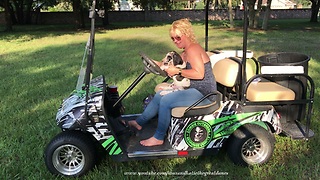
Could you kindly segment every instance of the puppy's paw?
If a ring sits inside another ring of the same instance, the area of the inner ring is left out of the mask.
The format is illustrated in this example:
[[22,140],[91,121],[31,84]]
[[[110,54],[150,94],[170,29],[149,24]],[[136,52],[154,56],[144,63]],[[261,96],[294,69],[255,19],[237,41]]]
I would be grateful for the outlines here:
[[161,90],[172,89],[170,86],[162,86],[158,88]]
[[162,91],[161,90],[160,95],[163,96],[172,92],[173,91]]

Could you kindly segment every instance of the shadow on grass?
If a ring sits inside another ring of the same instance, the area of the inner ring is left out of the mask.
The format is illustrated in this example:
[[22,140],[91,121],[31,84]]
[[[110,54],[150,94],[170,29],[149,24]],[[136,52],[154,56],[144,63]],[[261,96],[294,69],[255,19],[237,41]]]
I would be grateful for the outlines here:
[[[34,39],[39,39],[45,37],[49,37],[60,36],[68,34],[72,35],[82,33],[90,33],[91,24],[86,24],[86,28],[82,29],[74,29],[72,24],[66,24],[62,25],[13,25],[13,32],[6,32],[1,29],[5,29],[5,25],[0,25],[0,40],[9,41],[13,41],[17,39],[23,39],[23,37],[28,41]],[[105,33],[105,31],[111,30],[124,29],[142,27],[150,27],[167,25],[173,22],[127,22],[125,23],[111,23],[107,26],[103,26],[101,23],[96,23],[96,32],[97,34],[101,33]]]
[[[47,170],[43,160],[44,149],[51,139],[61,131],[55,124],[55,114],[62,101],[75,87],[83,53],[83,46],[57,46],[47,47],[33,51],[16,51],[12,54],[1,55],[0,67],[2,77],[0,81],[1,97],[1,111],[0,115],[2,122],[1,131],[4,135],[0,137],[0,148],[2,152],[0,158],[1,177],[8,179],[18,178],[23,179],[36,179],[40,176],[44,179],[55,179]],[[96,41],[96,53],[94,65],[93,76],[96,77],[102,74],[106,76],[106,83],[118,85],[121,94],[144,69],[138,52],[142,49],[150,58],[161,59],[171,48],[161,43],[151,43],[146,39],[141,38],[128,41],[116,39],[103,38]],[[252,176],[249,169],[236,166],[228,159],[225,152],[221,151],[217,156],[181,159],[142,161],[119,163],[113,162],[110,157],[105,157],[97,167],[98,171],[90,172],[87,177],[116,177],[118,173],[134,171],[139,172],[153,171],[157,172],[206,171],[228,172],[234,178],[238,177],[239,172],[243,172],[242,177]],[[250,49],[261,53],[287,51],[297,51],[309,55],[313,58],[309,68],[318,88],[320,84],[317,77],[320,77],[319,70],[320,55],[318,51],[319,35],[315,36],[314,32],[310,32],[301,37],[297,36],[302,32],[293,33],[281,39],[282,33],[276,34],[270,31],[265,34],[250,32],[249,43]],[[124,101],[128,113],[142,113],[142,99],[153,92],[153,87],[163,79],[152,75],[147,75],[144,79],[128,96]],[[56,36],[75,32],[49,32],[36,38],[46,37],[51,33]],[[221,49],[241,49],[241,44],[234,44],[222,47]],[[313,107],[318,115],[319,102]],[[231,38],[231,34],[224,33],[223,38]],[[319,122],[315,122],[311,126],[319,128]],[[318,143],[314,143],[315,151],[319,150]],[[51,56],[47,56],[48,52],[59,52]],[[299,164],[307,160],[303,159],[296,159]],[[1,38],[5,39],[6,33],[0,33]],[[30,30],[26,34],[38,35]],[[239,38],[241,33],[232,32]],[[14,35],[7,40],[19,38]],[[317,154],[309,159],[319,157]],[[194,179],[194,176],[188,176],[189,179]],[[317,131],[316,138],[320,138]],[[130,177],[122,175],[126,178],[136,178]]]

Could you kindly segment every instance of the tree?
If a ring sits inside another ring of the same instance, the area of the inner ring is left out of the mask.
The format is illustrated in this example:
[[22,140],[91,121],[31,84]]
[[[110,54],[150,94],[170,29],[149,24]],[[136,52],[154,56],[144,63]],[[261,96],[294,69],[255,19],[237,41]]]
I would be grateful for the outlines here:
[[137,7],[139,7],[139,5],[142,9],[146,10],[151,9],[153,8],[149,5],[153,3],[153,0],[148,1],[150,0],[132,0],[134,5]]
[[230,28],[234,28],[233,16],[232,5],[232,0],[228,0],[228,7],[229,11],[228,9],[229,13],[230,27]]
[[104,9],[104,18],[102,19],[103,25],[103,26],[107,26],[109,25],[108,14],[109,8],[110,10],[112,6],[112,2],[111,4],[110,0],[103,0],[102,3],[103,3],[102,5],[102,9]]
[[261,4],[262,4],[262,0],[258,0],[257,9],[256,11],[255,9],[255,14],[253,28],[257,28],[258,27],[258,23],[260,15],[260,13],[262,9]]
[[160,8],[164,10],[171,10],[173,5],[173,3],[168,0],[154,0],[155,4]]
[[3,7],[5,10],[5,24],[6,28],[5,31],[11,31],[13,30],[12,26],[12,22],[10,12],[11,14],[10,9],[9,0],[4,0],[0,1],[0,7]]
[[256,0],[247,0],[248,9],[249,19],[249,27],[252,28],[253,28],[253,26],[255,18],[254,19],[255,15],[255,10],[254,8]]
[[268,22],[270,14],[271,4],[272,0],[267,0],[267,5],[264,16],[262,27],[262,29],[266,31],[267,30]]
[[81,4],[81,0],[72,0],[73,5],[73,9],[74,23],[74,28],[77,29],[81,28],[85,28],[85,26],[83,14],[83,6]]
[[16,16],[18,24],[24,24],[24,20],[23,9],[24,1],[22,0],[11,0],[14,6],[15,12],[16,12]]
[[311,15],[310,22],[317,22],[317,15],[319,11],[320,4],[320,0],[310,0],[312,3],[311,7],[312,11]]
[[262,10],[261,6],[262,2],[262,0],[258,0],[257,9],[258,10],[255,10],[255,6],[256,0],[247,0],[248,7],[249,21],[249,27],[252,28],[257,28],[259,18],[261,10]]
[[5,19],[6,29],[11,32],[13,24],[22,24],[20,25],[27,24],[31,24],[31,18],[32,20],[31,12],[36,11],[45,4],[48,6],[53,5],[54,5],[58,2],[55,0],[38,0],[36,4],[35,1],[31,0],[0,0],[0,7],[3,7],[5,10]]

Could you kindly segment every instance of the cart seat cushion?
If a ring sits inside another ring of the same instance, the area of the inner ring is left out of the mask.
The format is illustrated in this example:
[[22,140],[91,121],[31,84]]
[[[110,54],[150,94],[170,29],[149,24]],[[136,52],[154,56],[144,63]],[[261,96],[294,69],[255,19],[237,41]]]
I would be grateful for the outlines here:
[[247,91],[247,99],[250,101],[279,101],[294,100],[295,98],[295,93],[290,89],[273,82],[259,82],[255,83],[251,83],[248,88]]
[[[239,64],[233,60],[228,58],[224,58],[226,59],[222,59],[216,62],[213,67],[213,72],[217,82],[227,87],[232,87],[235,85],[238,75],[239,68]],[[246,66],[247,80],[254,76],[254,72],[251,65],[248,62]]]
[[192,116],[197,116],[206,115],[210,114],[214,112],[218,109],[220,108],[221,98],[222,100],[222,96],[219,92],[216,96],[216,101],[208,105],[198,106],[197,106],[193,108],[187,112],[185,112],[188,107],[177,107],[172,109],[171,111],[171,115],[174,117],[178,118]]

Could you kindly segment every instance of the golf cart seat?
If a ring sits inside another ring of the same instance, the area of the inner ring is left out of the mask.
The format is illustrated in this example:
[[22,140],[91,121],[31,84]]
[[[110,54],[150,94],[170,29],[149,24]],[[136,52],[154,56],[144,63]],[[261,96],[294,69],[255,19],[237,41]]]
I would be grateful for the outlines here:
[[[247,100],[252,101],[282,101],[293,100],[295,99],[295,95],[294,91],[288,88],[262,78],[260,81],[250,83],[247,89],[246,96]],[[242,60],[234,57],[229,57],[216,61],[213,66],[213,72],[218,83],[227,88],[232,88],[234,92],[236,84],[237,86],[239,67],[239,63]],[[247,81],[255,75],[252,66],[247,61],[246,67],[246,71]]]
[[216,97],[216,101],[212,102],[211,104],[200,106],[196,106],[191,108],[187,107],[177,107],[172,109],[171,111],[171,115],[174,117],[178,118],[192,116],[197,116],[206,115],[210,114],[214,112],[218,109],[220,108],[220,103],[222,98],[222,94],[218,92],[217,91]]
[[[192,108],[189,110],[187,110],[189,107],[177,107],[172,109],[171,114],[174,117],[180,117],[187,116],[202,115],[206,115],[212,113],[220,107],[220,103],[222,98],[222,93],[221,95],[218,91],[216,97],[216,101],[208,105],[200,106],[196,106]],[[164,82],[159,84],[155,87],[155,92],[158,92],[160,89],[161,91],[160,87],[164,87],[172,85],[170,84],[172,83]],[[186,113],[186,109],[187,111]]]
[[251,83],[248,88],[247,91],[247,99],[250,101],[283,101],[294,100],[295,98],[295,93],[290,89],[273,82],[257,82],[255,83]]

